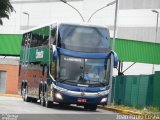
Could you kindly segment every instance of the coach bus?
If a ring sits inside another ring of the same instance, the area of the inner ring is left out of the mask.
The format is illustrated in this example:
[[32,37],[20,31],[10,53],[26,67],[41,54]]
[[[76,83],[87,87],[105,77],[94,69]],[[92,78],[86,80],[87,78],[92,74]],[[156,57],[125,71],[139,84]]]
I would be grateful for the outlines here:
[[53,104],[57,103],[61,105],[66,105],[75,104],[80,106],[84,106],[85,109],[92,110],[96,110],[98,105],[103,105],[107,104],[108,96],[110,87],[109,86],[109,81],[112,72],[111,69],[111,61],[113,61],[113,67],[116,67],[117,63],[117,57],[115,52],[111,51],[110,46],[110,40],[109,31],[106,27],[102,26],[88,24],[64,23],[59,23],[55,22],[55,23],[47,25],[42,26],[31,30],[24,33],[22,39],[22,46],[20,58],[19,71],[19,90],[21,94],[24,101],[28,102],[31,101],[36,103],[39,99],[41,106],[52,107]]

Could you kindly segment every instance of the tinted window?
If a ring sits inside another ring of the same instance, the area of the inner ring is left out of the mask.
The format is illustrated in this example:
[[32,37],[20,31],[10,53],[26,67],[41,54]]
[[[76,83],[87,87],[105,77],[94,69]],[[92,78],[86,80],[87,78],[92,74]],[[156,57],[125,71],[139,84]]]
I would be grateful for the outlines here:
[[32,30],[32,38],[31,43],[31,47],[43,46],[48,45],[49,39],[49,35],[50,27],[47,26],[47,27],[42,28],[34,30],[33,32]]
[[109,81],[110,71],[110,59],[90,59],[78,58],[67,56],[61,55],[60,58],[60,81],[66,82],[69,83],[92,85],[108,85]]
[[58,46],[63,48],[77,51],[88,52],[103,52],[107,51],[107,50],[109,46],[109,34],[107,29],[103,28],[95,27],[82,26],[68,25],[64,25],[64,24],[60,26],[59,33],[59,42]]
[[41,35],[35,34],[32,35],[31,47],[35,47],[40,46],[48,45],[48,42],[49,38],[50,37]]
[[54,27],[51,31],[51,42],[50,40],[51,44],[57,45],[56,44],[56,35],[57,27]]

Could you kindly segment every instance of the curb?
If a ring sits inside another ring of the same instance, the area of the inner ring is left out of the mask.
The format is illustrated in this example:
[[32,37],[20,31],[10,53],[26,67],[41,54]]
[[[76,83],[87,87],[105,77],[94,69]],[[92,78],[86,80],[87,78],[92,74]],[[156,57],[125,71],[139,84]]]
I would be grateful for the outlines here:
[[21,98],[21,96],[20,95],[12,94],[4,94],[0,93],[0,96],[4,96],[11,97]]
[[116,108],[105,106],[99,106],[98,108],[105,110],[111,111],[123,114],[128,115],[142,115],[142,113],[137,112],[128,110],[124,110]]

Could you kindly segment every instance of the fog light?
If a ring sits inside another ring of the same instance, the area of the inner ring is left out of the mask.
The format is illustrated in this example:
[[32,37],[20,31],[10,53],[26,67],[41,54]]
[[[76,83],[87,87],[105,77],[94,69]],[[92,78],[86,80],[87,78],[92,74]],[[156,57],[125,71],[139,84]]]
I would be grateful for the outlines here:
[[107,98],[102,98],[101,103],[106,102],[107,102]]
[[57,99],[62,100],[63,99],[61,94],[60,93],[56,93],[55,96]]

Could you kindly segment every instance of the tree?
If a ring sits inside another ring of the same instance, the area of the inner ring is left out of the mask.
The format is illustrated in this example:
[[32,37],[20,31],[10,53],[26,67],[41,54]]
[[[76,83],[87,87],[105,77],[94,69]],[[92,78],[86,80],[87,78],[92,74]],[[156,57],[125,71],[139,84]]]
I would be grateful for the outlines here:
[[11,4],[9,0],[0,0],[0,25],[4,25],[3,24],[2,18],[5,18],[9,19],[9,14],[14,11],[14,9]]

